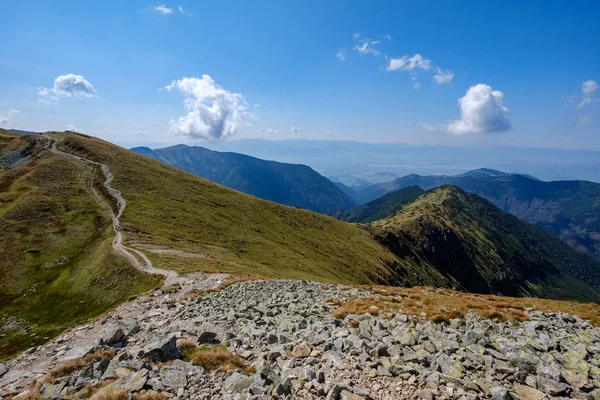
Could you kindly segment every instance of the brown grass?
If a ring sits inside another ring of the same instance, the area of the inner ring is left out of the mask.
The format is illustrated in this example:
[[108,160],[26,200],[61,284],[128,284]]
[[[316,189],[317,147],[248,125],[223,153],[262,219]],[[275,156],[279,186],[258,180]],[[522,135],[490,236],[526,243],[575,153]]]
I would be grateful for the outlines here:
[[229,352],[225,346],[213,346],[211,347],[203,346],[198,348],[192,360],[192,364],[200,366],[207,370],[217,370],[223,372],[240,369],[248,373],[254,373],[255,369],[246,365],[243,359],[233,353]]
[[151,390],[143,393],[140,393],[133,396],[133,400],[166,400],[169,398],[165,395]]
[[403,288],[382,286],[362,287],[372,291],[379,297],[367,298],[352,298],[343,303],[338,301],[328,301],[340,306],[331,314],[340,320],[351,314],[363,314],[368,313],[375,315],[382,313],[390,314],[399,313],[423,317],[438,324],[457,318],[463,318],[466,313],[472,311],[485,318],[501,321],[515,320],[524,321],[530,319],[524,309],[531,308],[543,311],[562,311],[572,313],[586,319],[600,321],[600,306],[596,306],[596,315],[590,315],[590,310],[586,309],[587,313],[582,313],[582,305],[578,303],[526,298],[513,298],[488,295],[482,295],[459,292],[446,289],[435,289],[424,287]]
[[106,390],[101,393],[96,394],[95,397],[96,400],[128,400],[128,393],[124,390],[119,388],[119,389],[115,388],[111,388],[107,390]]
[[177,344],[182,354],[185,361],[190,361],[194,356],[198,349],[198,348],[197,344],[192,341],[188,339],[183,339],[177,342]]

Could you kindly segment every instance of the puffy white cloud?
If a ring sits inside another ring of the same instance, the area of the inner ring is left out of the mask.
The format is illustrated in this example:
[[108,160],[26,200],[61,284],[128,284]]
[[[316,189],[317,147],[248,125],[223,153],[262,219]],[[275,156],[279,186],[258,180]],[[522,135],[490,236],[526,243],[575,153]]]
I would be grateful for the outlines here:
[[341,61],[345,61],[346,59],[345,54],[345,50],[341,49],[336,53],[336,58],[337,58]]
[[69,97],[73,96],[78,97],[94,97],[96,92],[92,84],[81,75],[67,74],[59,76],[55,79],[52,91],[57,97]]
[[185,96],[184,104],[187,114],[175,120],[171,120],[169,133],[194,138],[204,139],[210,141],[221,141],[235,134],[243,127],[248,125],[245,118],[249,117],[247,103],[241,93],[228,92],[220,86],[208,75],[202,75],[202,78],[190,78],[186,77],[174,81],[165,87],[169,91],[175,88],[179,89]]
[[464,96],[458,100],[461,112],[461,116],[460,120],[453,121],[448,124],[447,129],[448,133],[459,135],[477,133],[483,133],[500,132],[505,131],[511,128],[509,116],[509,109],[504,106],[504,96],[502,92],[494,90],[488,85],[484,84],[478,84],[469,88]]
[[[168,7],[167,8],[164,4],[162,5],[158,5],[151,8],[154,11],[159,13],[164,16],[168,15],[173,13],[173,9]],[[181,10],[183,9],[180,6]]]
[[590,97],[598,89],[598,85],[596,81],[590,80],[582,82],[582,90],[584,97]]
[[[372,54],[373,55],[380,55],[379,51],[373,48],[381,42],[377,40],[371,40],[370,38],[366,38],[361,40],[359,44],[355,45],[352,49],[362,55]],[[355,33],[355,38],[357,38],[356,35]]]
[[384,34],[384,38],[389,41],[391,41],[392,38],[391,35],[387,34]]
[[65,74],[57,77],[54,81],[53,88],[38,87],[38,103],[43,104],[52,104],[61,98],[72,97],[78,97],[91,98],[96,97],[96,91],[91,83],[82,76],[73,74]]
[[388,64],[386,68],[387,71],[394,71],[398,70],[411,71],[418,69],[426,71],[430,70],[431,66],[431,61],[424,58],[421,54],[416,54],[411,57],[411,56],[406,55],[400,58],[388,58]]
[[299,133],[300,131],[300,129],[296,127],[293,127],[289,130],[293,133]]
[[434,80],[437,84],[441,84],[448,83],[453,79],[454,75],[451,71],[447,70],[443,70],[437,66],[436,70],[436,74],[434,76]]
[[12,109],[5,113],[7,114],[1,114],[0,117],[0,128],[8,129],[12,129],[16,127],[16,121],[20,113],[17,109]]

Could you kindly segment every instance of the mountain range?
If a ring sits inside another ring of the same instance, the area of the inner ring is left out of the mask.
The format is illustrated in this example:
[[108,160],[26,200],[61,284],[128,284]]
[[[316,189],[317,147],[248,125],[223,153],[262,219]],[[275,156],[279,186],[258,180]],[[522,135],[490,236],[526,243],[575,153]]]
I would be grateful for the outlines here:
[[[114,251],[115,234],[122,240],[124,248],[147,259],[154,270],[180,273],[219,272],[262,278],[313,280],[349,284],[376,284],[400,286],[426,285],[497,294],[600,301],[600,261],[571,248],[544,230],[511,216],[480,197],[450,186],[424,192],[417,186],[383,198],[350,218],[373,221],[367,224],[348,223],[325,215],[256,198],[96,138],[71,132],[48,132],[41,135],[21,135],[3,130],[0,134],[0,220],[4,229],[0,233],[0,318],[0,358],[10,357],[19,351],[44,342],[66,329],[100,314],[131,297],[150,290],[162,280]],[[114,229],[107,206],[120,218]]]
[[325,212],[338,209],[346,209],[354,207],[357,203],[330,181],[306,165],[294,164],[288,164],[260,159],[237,153],[212,151],[202,147],[179,145],[154,150],[146,147],[137,147],[130,150],[135,152],[229,187],[254,196],[281,204],[299,207],[318,212]]
[[478,169],[467,173],[451,176],[440,175],[424,176],[412,174],[390,181],[355,190],[357,202],[363,203],[371,201],[396,190],[416,185],[426,190],[444,185],[454,185],[488,200],[501,209],[531,223],[537,224],[577,249],[600,257],[600,184],[587,181],[554,181],[546,182],[527,175],[507,173],[488,169]]

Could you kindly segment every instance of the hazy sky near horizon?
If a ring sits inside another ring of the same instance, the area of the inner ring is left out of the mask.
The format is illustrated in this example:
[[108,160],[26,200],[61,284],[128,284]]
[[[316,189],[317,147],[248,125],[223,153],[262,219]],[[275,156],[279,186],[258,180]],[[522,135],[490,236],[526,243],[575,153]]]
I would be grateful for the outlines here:
[[120,143],[191,143],[248,138],[289,139],[327,139],[420,144],[529,146],[600,150],[600,26],[598,19],[600,3],[591,1],[430,1],[426,2],[390,1],[233,1],[203,2],[187,0],[133,1],[7,1],[2,2],[0,44],[4,55],[0,61],[0,127],[30,130],[78,130]]

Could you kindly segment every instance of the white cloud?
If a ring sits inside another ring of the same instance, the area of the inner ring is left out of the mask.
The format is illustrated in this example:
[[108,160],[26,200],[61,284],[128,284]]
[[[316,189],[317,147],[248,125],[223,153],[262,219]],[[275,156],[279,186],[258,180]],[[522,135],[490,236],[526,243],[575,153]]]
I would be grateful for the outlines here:
[[384,37],[386,39],[389,41],[391,41],[392,38],[391,35],[387,34],[385,34]]
[[212,141],[221,141],[235,134],[243,127],[248,125],[246,119],[249,115],[246,102],[242,94],[229,92],[220,86],[208,75],[203,75],[202,78],[190,78],[186,77],[175,81],[165,87],[169,91],[174,88],[179,89],[185,96],[184,104],[187,114],[176,121],[171,119],[169,133]]
[[434,75],[434,79],[437,84],[441,84],[448,83],[453,79],[454,75],[451,71],[447,70],[443,70],[437,66],[436,70],[436,74]]
[[361,34],[357,32],[353,34],[353,38],[356,39],[360,38],[361,35],[359,35]]
[[418,69],[429,71],[431,67],[431,61],[424,58],[421,54],[416,54],[411,57],[407,55],[400,58],[388,58],[388,64],[386,68],[387,71],[394,71],[398,70],[411,71]]
[[261,133],[273,134],[278,133],[278,130],[273,128],[261,128],[257,130]]
[[180,13],[189,17],[193,16],[191,14],[191,13],[185,10],[184,9],[181,5],[178,5],[177,8]]
[[15,109],[11,109],[5,114],[0,115],[0,128],[8,129],[12,129],[16,127],[16,121],[20,113],[19,111]]
[[421,85],[419,82],[415,82],[413,85],[413,87],[415,90],[419,90],[421,86]]
[[289,130],[293,133],[299,133],[300,131],[300,129],[296,127],[293,127]]
[[152,7],[152,10],[159,13],[164,16],[168,15],[173,13],[173,9],[168,7],[167,7],[163,4],[164,5],[159,5]]
[[[374,41],[369,38],[365,39],[361,40],[359,44],[356,45],[352,48],[360,54],[363,55],[371,54],[375,55],[379,55],[380,53],[374,47],[381,42],[377,40]],[[355,33],[355,38],[357,38],[356,35]]]
[[598,88],[597,82],[592,80],[582,82],[582,97],[581,101],[578,105],[579,108],[582,108],[599,100],[592,97]]
[[65,129],[68,131],[79,132],[83,132],[83,130],[75,126],[76,125],[68,124]]
[[346,60],[345,53],[346,53],[344,49],[340,49],[337,53],[336,56],[339,60],[343,62],[344,61]]
[[328,137],[331,138],[335,136],[333,132],[330,130],[324,130],[324,134]]
[[96,97],[96,91],[91,83],[82,76],[73,74],[65,74],[57,77],[54,81],[53,88],[38,87],[38,103],[43,104],[53,104],[61,98],[72,97],[77,97],[92,98]]
[[493,90],[489,85],[483,84],[478,84],[469,88],[464,96],[458,100],[461,111],[461,119],[449,123],[447,127],[447,131],[452,134],[459,135],[477,133],[483,133],[500,132],[505,131],[511,128],[509,116],[509,109],[504,106],[504,96],[502,92]]
[[590,80],[589,80],[582,83],[582,90],[584,97],[589,97],[598,89],[598,85],[596,81]]

